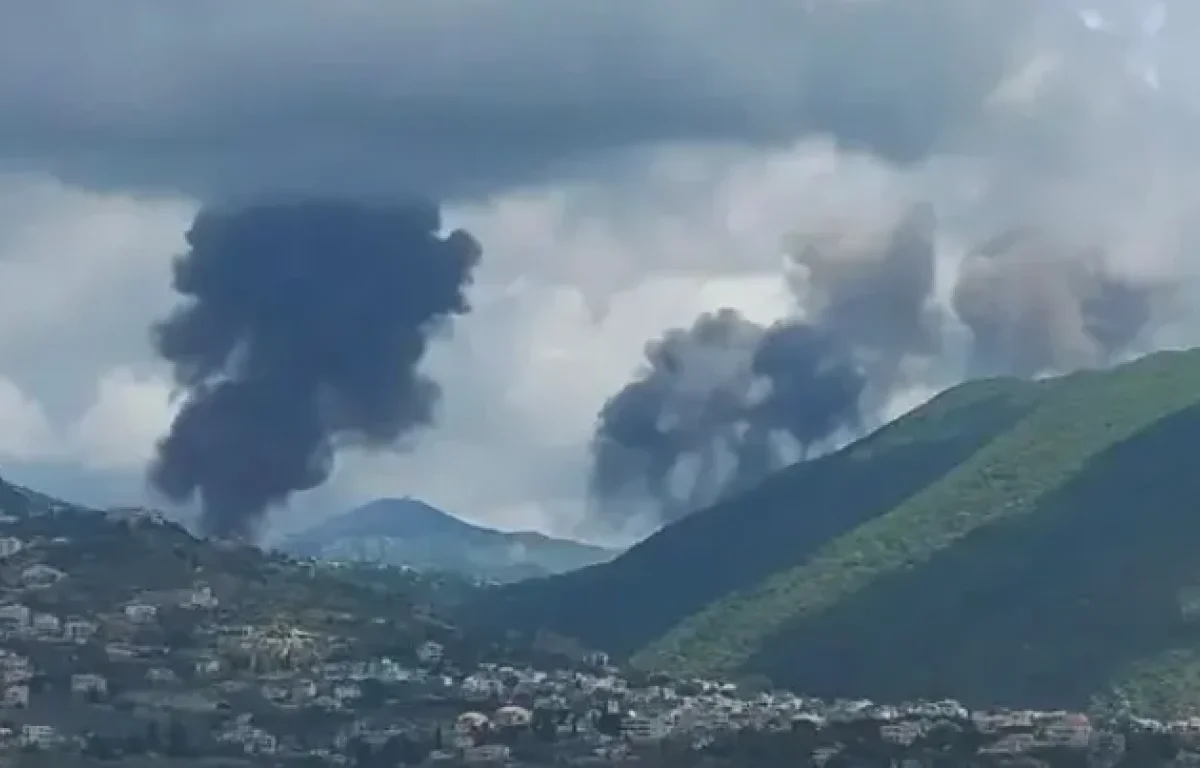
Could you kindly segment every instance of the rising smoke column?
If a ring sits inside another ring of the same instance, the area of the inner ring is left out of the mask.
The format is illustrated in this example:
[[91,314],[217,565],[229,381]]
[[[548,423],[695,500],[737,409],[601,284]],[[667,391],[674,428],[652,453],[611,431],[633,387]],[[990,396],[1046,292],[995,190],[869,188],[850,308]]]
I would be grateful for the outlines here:
[[760,433],[783,432],[792,437],[803,451],[818,444],[841,429],[856,429],[860,422],[859,404],[868,380],[850,358],[850,352],[824,329],[800,322],[774,324],[764,335],[755,353],[752,369],[765,385],[766,391],[750,410],[750,424]]
[[672,479],[682,457],[706,451],[719,434],[739,419],[748,407],[753,386],[752,360],[764,329],[730,309],[700,316],[690,329],[672,329],[645,347],[645,366],[640,375],[615,395],[601,408],[592,445],[593,464],[589,491],[604,517],[635,515],[635,508],[649,500],[663,520],[674,519],[688,512],[687,493],[673,486]]
[[1151,318],[1151,289],[1109,274],[1099,250],[1072,248],[1035,229],[1013,229],[991,240],[966,257],[953,293],[954,311],[973,333],[969,374],[1033,376],[1105,365],[1128,349]]
[[690,329],[673,329],[647,347],[646,365],[640,375],[609,400],[601,410],[594,435],[590,495],[602,518],[610,521],[643,513],[647,501],[660,522],[668,523],[717,500],[732,488],[752,484],[785,462],[776,443],[784,435],[803,451],[842,428],[857,426],[863,379],[840,344],[820,329],[797,322],[762,327],[729,308],[701,316]]
[[[768,327],[757,326],[730,309],[701,317],[691,329],[675,329],[649,349],[646,369],[603,407],[595,433],[591,495],[600,519],[651,510],[665,524],[761,480],[767,474],[828,444],[833,436],[851,437],[878,423],[886,406],[909,386],[928,386],[930,382],[911,378],[909,361],[946,367],[944,330],[950,308],[939,308],[934,300],[937,223],[933,207],[923,203],[903,208],[864,227],[837,220],[827,231],[809,232],[793,252],[790,281],[803,315]],[[1035,228],[1013,228],[986,242],[965,258],[952,289],[952,309],[971,331],[969,375],[1035,375],[1109,364],[1134,344],[1151,316],[1151,289],[1111,271],[1101,250],[1068,246]],[[689,463],[694,471],[680,489],[680,468]]]
[[850,221],[820,237],[800,239],[789,259],[803,270],[790,280],[799,305],[803,306],[810,321],[841,342],[865,371],[867,394],[876,405],[886,400],[895,388],[904,384],[902,366],[907,357],[931,357],[941,352],[941,318],[931,302],[935,284],[936,249],[935,240],[937,221],[933,207],[925,202],[903,208],[874,231]]
[[253,535],[269,507],[285,502],[292,493],[315,487],[329,477],[335,448],[346,442],[382,448],[432,420],[440,389],[417,370],[431,334],[449,319],[470,309],[464,292],[482,252],[475,239],[461,230],[442,237],[439,210],[431,204],[373,208],[339,201],[254,206],[236,211],[202,210],[187,234],[188,251],[174,264],[174,289],[187,300],[153,330],[156,350],[171,366],[184,397],[182,408],[159,447],[149,475],[154,486],[174,501],[200,499],[203,529],[222,538]]

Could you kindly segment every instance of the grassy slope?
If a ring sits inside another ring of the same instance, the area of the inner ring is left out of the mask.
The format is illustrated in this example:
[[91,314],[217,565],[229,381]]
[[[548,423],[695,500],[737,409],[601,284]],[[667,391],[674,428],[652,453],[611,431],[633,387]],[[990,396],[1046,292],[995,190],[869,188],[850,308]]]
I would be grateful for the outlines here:
[[[920,565],[878,582],[822,612],[791,622],[750,663],[797,687],[831,696],[852,692],[889,700],[952,695],[973,703],[1075,707],[1085,704],[1093,694],[1169,650],[1196,646],[1197,625],[1185,622],[1177,600],[1181,588],[1200,583],[1200,560],[1194,556],[1200,520],[1193,507],[1200,490],[1192,447],[1200,443],[1200,409],[1192,408],[1165,419],[1094,457],[1076,477],[1040,502],[1034,514],[1015,516],[979,529]],[[1157,683],[1135,694],[1145,710],[1163,712],[1167,699],[1180,699]],[[1186,689],[1198,691],[1194,675]]]
[[[923,627],[921,613],[930,603],[926,590],[912,589],[870,602],[871,591],[941,566],[944,600],[959,599],[957,607],[942,606],[939,635],[908,638],[912,658],[953,657],[964,627],[995,625],[992,630],[975,630],[986,648],[989,633],[1029,619],[1025,606],[1010,607],[1008,624],[992,609],[965,613],[961,598],[970,591],[973,580],[992,589],[993,599],[1019,601],[1042,588],[1022,568],[997,571],[1004,559],[978,560],[968,555],[980,537],[1000,534],[1032,512],[1068,506],[1057,501],[1090,466],[1108,466],[1107,472],[1119,472],[1131,459],[1113,464],[1107,452],[1164,418],[1200,401],[1200,353],[1159,354],[1106,374],[1082,374],[1038,385],[1046,389],[1038,405],[1020,421],[952,471],[888,512],[825,544],[811,559],[771,576],[754,587],[725,597],[686,619],[634,657],[635,665],[681,672],[728,673],[758,667],[803,682],[804,675],[792,669],[807,628],[858,604],[903,611],[899,619],[881,627],[878,616],[859,607],[863,621],[845,623],[833,643],[813,643],[832,653],[840,642],[871,634],[902,638],[905,634],[887,634],[906,624]],[[942,665],[943,678],[926,678],[924,687],[952,688],[969,671],[981,665],[1000,669],[979,655],[956,654],[970,662]],[[829,681],[869,680],[827,655],[811,663],[831,670]],[[1022,557],[1037,536],[1028,532],[1008,545],[1009,553]],[[1134,486],[1114,481],[1098,497],[1109,498]],[[1071,634],[1080,653],[1090,653],[1089,635]],[[923,687],[916,677],[894,684],[894,692]],[[1041,567],[1053,569],[1060,550],[1042,554]],[[1048,644],[1045,653],[1070,653],[1074,646]],[[1063,606],[1051,600],[1043,609],[1048,617]],[[945,557],[956,557],[960,567],[945,567]],[[1048,692],[1060,683],[1048,679],[1041,687]],[[1004,583],[1001,572],[1008,572],[1017,581]],[[1067,670],[1074,662],[1063,658],[1058,667]],[[1017,688],[1012,692],[1019,696],[1037,687]],[[1101,622],[1091,629],[1107,631],[1112,627]]]
[[687,616],[731,591],[750,587],[775,572],[803,562],[828,541],[885,512],[943,474],[1017,420],[1035,404],[1044,386],[1008,380],[976,382],[947,392],[924,407],[844,451],[784,471],[748,494],[672,525],[611,562],[566,575],[522,583],[491,594],[470,612],[477,621],[531,632],[545,627],[622,656],[660,635]]

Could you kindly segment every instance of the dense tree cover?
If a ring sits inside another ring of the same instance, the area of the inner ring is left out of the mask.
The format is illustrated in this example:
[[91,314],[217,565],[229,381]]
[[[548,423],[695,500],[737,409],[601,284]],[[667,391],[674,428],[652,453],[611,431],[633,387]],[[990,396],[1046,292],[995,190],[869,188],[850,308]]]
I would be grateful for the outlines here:
[[617,560],[553,578],[530,581],[502,588],[470,605],[463,618],[489,628],[504,627],[531,634],[546,628],[623,657],[660,635],[692,613],[726,594],[751,587],[774,573],[806,561],[827,542],[884,513],[943,474],[1022,416],[1037,401],[1041,387],[1012,380],[989,380],[952,390],[846,450],[789,468],[748,493],[676,523],[629,550]]
[[1193,555],[1200,519],[1192,507],[1200,492],[1193,448],[1200,440],[1200,352],[1157,354],[1109,372],[1084,373],[1036,383],[989,381],[958,387],[892,426],[837,454],[787,470],[754,491],[671,527],[607,566],[508,590],[504,604],[519,627],[540,622],[594,645],[632,652],[635,666],[682,675],[764,673],[780,684],[823,696],[866,695],[884,699],[954,696],[973,704],[1079,706],[1115,685],[1140,710],[1162,715],[1187,711],[1200,688],[1200,628],[1185,620],[1178,601],[1181,591],[1200,584],[1200,562]]
[[[1083,373],[1044,383],[1047,390],[1037,408],[954,469],[885,514],[875,518],[827,544],[808,562],[774,575],[751,590],[720,600],[683,622],[633,660],[638,665],[684,672],[729,673],[744,667],[775,636],[800,619],[828,609],[877,582],[924,564],[941,551],[959,545],[971,532],[1038,511],[1048,497],[1084,471],[1092,459],[1165,417],[1200,401],[1200,354],[1158,354],[1112,372]],[[846,487],[847,497],[856,491]]]

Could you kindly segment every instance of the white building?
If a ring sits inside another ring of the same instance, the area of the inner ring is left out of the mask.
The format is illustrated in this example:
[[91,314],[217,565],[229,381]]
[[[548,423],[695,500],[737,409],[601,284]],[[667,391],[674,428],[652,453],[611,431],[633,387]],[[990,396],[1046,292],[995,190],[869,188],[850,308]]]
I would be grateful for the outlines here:
[[210,677],[219,675],[222,669],[221,659],[215,658],[205,658],[197,660],[194,665],[194,673],[199,677]]
[[641,743],[656,742],[666,738],[670,731],[669,726],[663,721],[657,718],[630,714],[622,723],[621,730],[626,739],[634,743]]
[[497,728],[525,728],[530,726],[532,722],[532,714],[528,709],[513,705],[509,705],[497,709],[493,716],[492,721]]
[[464,763],[469,765],[490,764],[505,764],[509,759],[511,751],[508,746],[501,744],[487,744],[467,747],[463,751],[462,758]]
[[24,683],[33,676],[33,666],[28,658],[9,652],[0,652],[0,679],[5,684]]
[[58,736],[52,725],[35,725],[27,724],[21,726],[20,742],[24,746],[38,748],[49,748],[56,743]]
[[186,606],[187,607],[199,609],[211,609],[219,606],[219,601],[211,589],[208,585],[198,585],[190,592]]
[[106,695],[108,691],[107,680],[102,676],[97,674],[84,673],[80,674],[73,674],[71,678],[71,689],[72,693],[85,695],[90,694]]
[[20,604],[5,604],[0,606],[0,623],[4,623],[13,624],[19,627],[27,627],[31,619],[31,611],[27,606]]
[[356,700],[362,697],[362,691],[360,686],[354,683],[341,683],[334,686],[332,690],[332,697],[340,703],[342,703]]
[[62,622],[57,616],[47,613],[38,613],[33,615],[32,620],[32,627],[33,631],[42,636],[58,636],[62,631]]
[[70,619],[63,623],[63,636],[65,640],[80,644],[84,644],[94,636],[98,630],[98,626],[94,621],[76,618]]
[[30,690],[28,685],[24,684],[17,684],[4,686],[3,692],[0,696],[0,706],[7,709],[20,708],[28,708],[30,700]]
[[21,581],[24,586],[31,588],[46,587],[54,585],[66,577],[64,571],[39,563],[22,570]]
[[157,617],[157,606],[145,603],[129,603],[124,608],[124,615],[128,621],[138,624],[152,623]]
[[444,647],[439,643],[432,641],[426,641],[419,646],[416,651],[419,662],[426,665],[434,665],[438,663],[442,660],[444,653]]

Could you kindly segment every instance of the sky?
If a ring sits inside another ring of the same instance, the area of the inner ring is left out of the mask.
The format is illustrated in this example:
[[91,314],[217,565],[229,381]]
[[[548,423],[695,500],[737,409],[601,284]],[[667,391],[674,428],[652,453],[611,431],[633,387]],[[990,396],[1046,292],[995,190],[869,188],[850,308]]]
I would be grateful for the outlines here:
[[[421,367],[443,388],[434,425],[401,451],[343,451],[328,485],[298,496],[270,521],[274,531],[289,530],[381,495],[413,495],[485,525],[587,536],[589,444],[600,407],[638,372],[646,342],[720,307],[733,307],[760,324],[806,313],[787,270],[790,242],[828,232],[866,236],[906,204],[930,199],[946,224],[939,232],[936,301],[948,307],[964,254],[997,229],[1035,224],[1067,242],[1088,238],[1105,242],[1108,267],[1127,278],[1171,287],[1139,349],[1190,344],[1197,338],[1188,293],[1200,262],[1189,256],[1200,163],[1193,140],[1200,99],[1196,6],[1145,0],[1047,3],[1030,0],[622,0],[571,4],[556,0],[344,0],[198,0],[194,2],[42,0],[8,14],[0,30],[0,475],[87,503],[164,503],[147,488],[144,471],[180,402],[150,343],[150,326],[174,306],[170,268],[193,218],[203,206],[314,196],[375,202],[419,195],[440,201],[447,226],[467,228],[484,248],[469,296],[474,308],[437,337]],[[962,355],[945,354],[938,371],[882,404],[883,417],[896,415],[970,373]]]

